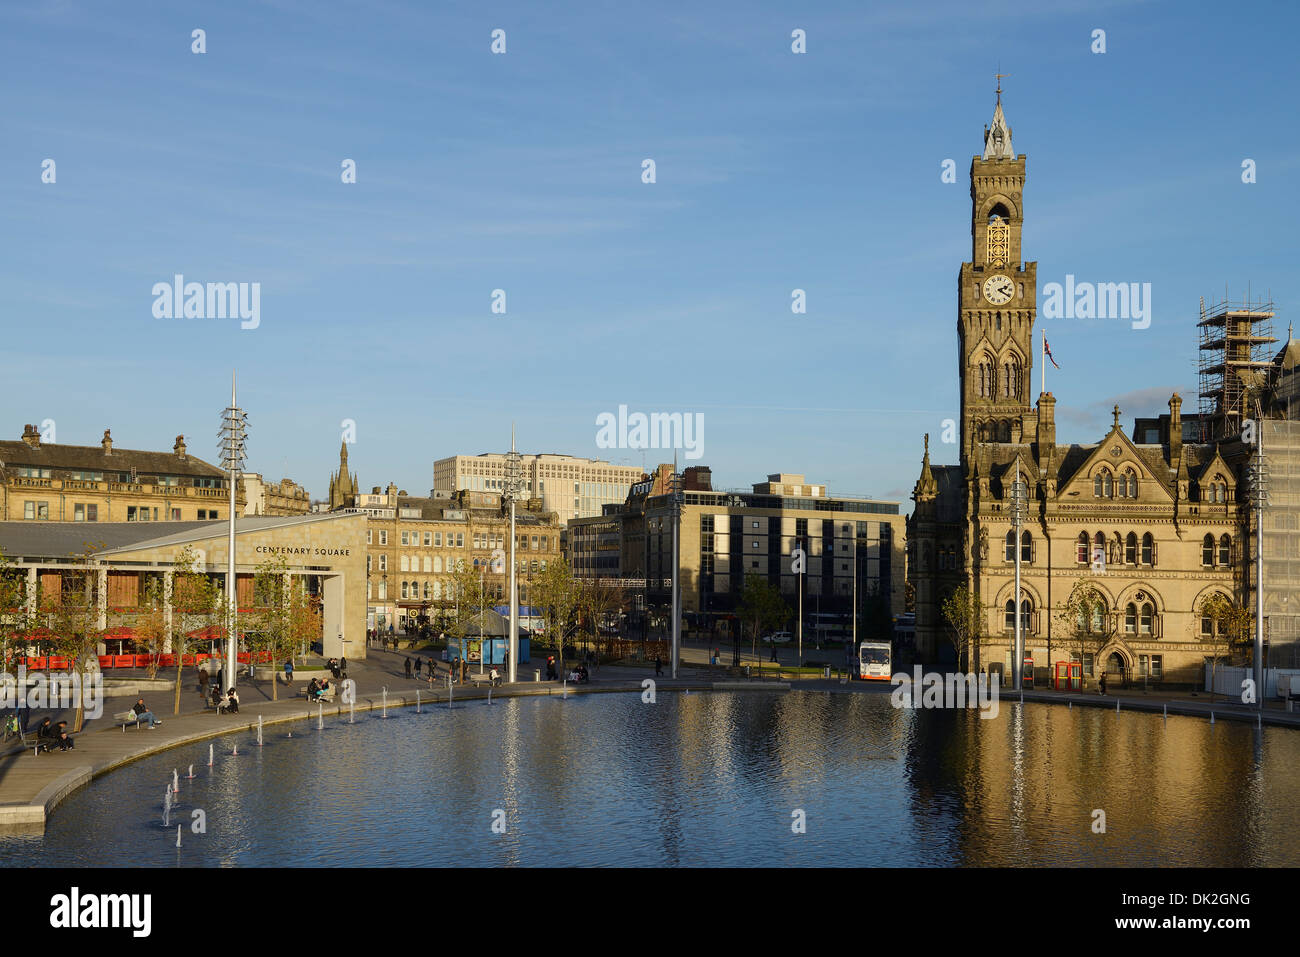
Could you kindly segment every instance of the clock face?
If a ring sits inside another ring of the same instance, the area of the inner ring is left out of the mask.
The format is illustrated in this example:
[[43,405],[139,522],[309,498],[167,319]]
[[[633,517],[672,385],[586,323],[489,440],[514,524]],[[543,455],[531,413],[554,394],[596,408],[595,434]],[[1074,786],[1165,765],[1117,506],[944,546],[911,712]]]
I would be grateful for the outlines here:
[[983,288],[984,295],[987,301],[994,305],[1001,305],[1007,303],[1012,298],[1014,291],[1014,285],[1011,279],[1003,275],[999,274],[991,277],[985,281]]

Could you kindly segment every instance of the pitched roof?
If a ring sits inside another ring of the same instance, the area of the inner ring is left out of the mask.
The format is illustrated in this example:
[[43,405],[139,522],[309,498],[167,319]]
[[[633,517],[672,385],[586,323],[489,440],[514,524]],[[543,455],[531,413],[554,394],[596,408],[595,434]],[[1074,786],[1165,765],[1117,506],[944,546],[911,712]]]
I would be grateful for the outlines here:
[[0,468],[18,467],[23,466],[56,469],[104,472],[129,472],[133,467],[139,475],[176,475],[214,477],[224,477],[228,474],[220,468],[191,455],[182,458],[171,451],[151,451],[115,448],[109,453],[99,446],[80,446],[42,443],[34,448],[21,440],[13,441],[0,441]]

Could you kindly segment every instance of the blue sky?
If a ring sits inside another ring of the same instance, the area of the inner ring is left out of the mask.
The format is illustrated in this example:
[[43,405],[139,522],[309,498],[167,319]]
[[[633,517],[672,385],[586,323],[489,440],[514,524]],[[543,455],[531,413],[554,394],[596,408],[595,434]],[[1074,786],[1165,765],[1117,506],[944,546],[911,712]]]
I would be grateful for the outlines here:
[[[908,500],[928,431],[938,463],[956,461],[956,447],[937,444],[944,419],[958,416],[955,294],[958,265],[970,257],[968,167],[992,113],[998,67],[1016,151],[1028,154],[1023,257],[1038,262],[1039,287],[1063,279],[1152,283],[1153,324],[1143,331],[1116,320],[1042,320],[1062,371],[1048,370],[1064,441],[1096,441],[1118,400],[1125,420],[1160,411],[1176,387],[1194,409],[1197,298],[1272,291],[1280,336],[1300,309],[1295,255],[1300,169],[1293,40],[1300,22],[1295,4],[1013,2],[620,4],[231,2],[227,4],[34,2],[0,8],[0,208],[4,219],[0,317],[10,351],[1,431],[17,439],[24,423],[54,419],[59,443],[94,444],[108,427],[121,447],[166,448],[183,432],[193,453],[211,459],[233,368],[251,421],[250,468],[325,492],[345,418],[357,422],[350,462],[364,484],[428,490],[435,457],[507,449],[512,419],[523,451],[560,451],[653,467],[659,453],[596,448],[596,415],[618,409],[704,413],[704,457],[718,486],[743,487],[775,470],[801,472],[837,491]],[[192,281],[261,283],[261,326],[244,331],[236,320],[154,318],[152,286],[179,272]],[[790,313],[792,289],[807,290],[807,314]],[[492,289],[506,290],[507,315],[490,313]],[[792,29],[807,31],[807,54],[790,52]],[[342,160],[356,160],[357,183],[340,183]],[[657,183],[641,183],[642,159],[655,159]],[[1092,30],[1106,30],[1106,53],[1090,52]],[[191,53],[193,29],[206,30],[206,54]],[[1257,183],[1240,182],[1244,158],[1256,161]],[[44,159],[56,160],[57,183],[40,182]],[[506,54],[490,53],[495,28],[506,30]],[[946,158],[956,160],[958,183],[940,182]]]

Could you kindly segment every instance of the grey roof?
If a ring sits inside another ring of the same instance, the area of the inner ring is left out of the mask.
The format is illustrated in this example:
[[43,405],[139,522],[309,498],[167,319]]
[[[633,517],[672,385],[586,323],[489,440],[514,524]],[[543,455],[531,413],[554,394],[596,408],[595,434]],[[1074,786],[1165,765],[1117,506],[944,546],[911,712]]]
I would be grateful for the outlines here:
[[[63,558],[81,556],[87,551],[108,554],[148,547],[160,547],[192,541],[206,540],[226,533],[228,521],[213,521],[103,523],[12,521],[0,522],[0,549],[8,558],[25,557]],[[273,528],[352,517],[336,513],[320,513],[300,516],[261,516],[236,518],[236,534],[262,531]]]
[[227,473],[215,466],[191,455],[182,458],[170,451],[150,451],[114,448],[110,455],[99,446],[86,446],[42,444],[33,449],[21,440],[13,441],[0,441],[0,467],[13,467],[24,466],[55,469],[104,472],[128,472],[134,467],[139,475],[175,475],[211,477],[226,477]]

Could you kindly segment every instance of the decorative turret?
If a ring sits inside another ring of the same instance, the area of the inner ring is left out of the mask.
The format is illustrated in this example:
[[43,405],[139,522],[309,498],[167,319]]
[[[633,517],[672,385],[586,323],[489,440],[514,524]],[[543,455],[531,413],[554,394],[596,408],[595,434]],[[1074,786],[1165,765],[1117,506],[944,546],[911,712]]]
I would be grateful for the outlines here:
[[924,449],[923,462],[921,474],[914,488],[912,498],[917,503],[933,501],[938,492],[937,483],[931,470],[929,451],[929,434],[926,432],[924,439]]
[[106,429],[103,434],[103,437],[101,441],[101,446],[105,455],[111,455],[113,443],[112,440],[110,430]]
[[1182,452],[1181,396],[1175,392],[1169,400],[1169,410],[1170,414],[1168,444],[1169,463],[1172,468],[1180,467]]

